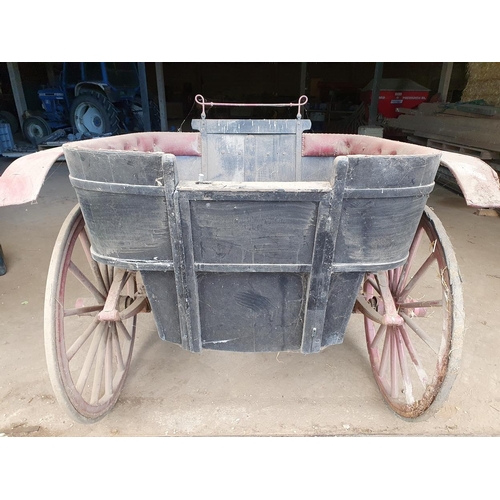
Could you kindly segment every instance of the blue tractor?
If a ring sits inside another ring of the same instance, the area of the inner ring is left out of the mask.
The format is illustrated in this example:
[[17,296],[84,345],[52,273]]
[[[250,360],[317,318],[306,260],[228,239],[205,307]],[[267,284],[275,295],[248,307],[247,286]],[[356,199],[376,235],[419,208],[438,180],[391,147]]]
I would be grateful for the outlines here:
[[[72,132],[79,138],[86,138],[118,134],[122,130],[127,132],[144,130],[142,119],[142,112],[138,71],[135,63],[72,62],[64,63],[60,77],[60,83],[58,87],[39,89],[38,94],[42,104],[43,112],[38,114],[30,113],[23,123],[23,132],[26,139],[34,144],[38,144],[55,130],[64,129]],[[150,101],[151,130],[159,130],[159,111],[156,104]]]

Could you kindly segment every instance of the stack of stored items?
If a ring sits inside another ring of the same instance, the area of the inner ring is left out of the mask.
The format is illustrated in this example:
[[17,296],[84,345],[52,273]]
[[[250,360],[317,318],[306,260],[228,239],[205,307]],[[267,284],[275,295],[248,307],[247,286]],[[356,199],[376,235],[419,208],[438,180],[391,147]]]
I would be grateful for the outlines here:
[[472,101],[452,104],[424,103],[415,110],[405,110],[404,114],[395,119],[388,119],[388,126],[403,130],[408,136],[409,141],[426,145],[430,147],[476,156],[484,160],[500,159],[500,108],[488,105],[483,101]]
[[10,150],[14,147],[14,143],[13,136],[11,130],[10,124],[6,123],[0,122],[0,155],[6,151]]

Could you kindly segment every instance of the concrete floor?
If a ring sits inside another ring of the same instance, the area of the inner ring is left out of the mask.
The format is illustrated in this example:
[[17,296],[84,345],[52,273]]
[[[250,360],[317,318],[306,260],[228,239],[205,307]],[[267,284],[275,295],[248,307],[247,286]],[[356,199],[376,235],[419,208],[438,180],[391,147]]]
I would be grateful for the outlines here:
[[[159,339],[151,315],[141,315],[131,371],[121,396],[114,410],[100,422],[90,425],[77,424],[63,412],[54,398],[46,367],[43,339],[43,305],[46,275],[53,245],[62,222],[76,201],[65,163],[59,163],[50,173],[36,204],[0,208],[0,239],[9,271],[0,280],[0,433],[10,436],[161,436],[167,435],[228,436],[430,435],[500,435],[500,385],[498,364],[500,349],[500,262],[500,218],[474,215],[474,209],[467,207],[462,198],[437,186],[428,203],[440,217],[454,245],[463,277],[467,327],[461,370],[449,398],[435,416],[420,422],[406,422],[394,415],[385,405],[372,377],[365,345],[362,317],[352,316],[344,343],[310,356],[289,353],[271,354],[241,354],[205,351],[201,354],[192,354]],[[10,162],[0,157],[0,174]]]

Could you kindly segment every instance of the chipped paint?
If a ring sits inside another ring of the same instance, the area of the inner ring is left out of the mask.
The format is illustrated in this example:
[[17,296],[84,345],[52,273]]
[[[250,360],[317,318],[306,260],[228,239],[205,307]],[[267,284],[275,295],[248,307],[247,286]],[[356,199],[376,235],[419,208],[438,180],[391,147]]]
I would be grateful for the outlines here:
[[[135,151],[153,153],[170,153],[177,156],[201,156],[201,134],[196,132],[146,132],[94,139],[67,144],[60,148],[55,148],[35,153],[18,159],[11,164],[0,178],[0,206],[23,204],[35,201],[50,169],[65,150],[98,150]],[[445,152],[426,147],[367,136],[340,134],[305,134],[302,139],[302,157],[332,157],[348,155],[418,155],[441,154],[441,164],[448,168],[455,178],[463,193],[467,204],[479,208],[493,208],[500,207],[500,182],[497,174],[488,164],[476,158],[456,153]],[[241,128],[253,127],[254,132],[276,134],[283,133],[289,125],[296,126],[296,120],[237,120],[228,122],[227,132],[236,127],[238,132],[245,131]],[[193,125],[202,121],[194,119]],[[303,119],[304,126],[309,121]]]

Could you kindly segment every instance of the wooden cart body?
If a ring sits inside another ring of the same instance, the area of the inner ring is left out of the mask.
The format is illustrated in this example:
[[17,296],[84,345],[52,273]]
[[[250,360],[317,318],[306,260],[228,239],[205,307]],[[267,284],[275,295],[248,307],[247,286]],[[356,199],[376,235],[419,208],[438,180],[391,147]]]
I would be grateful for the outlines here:
[[[192,134],[176,155],[160,152],[153,136],[119,137],[117,146],[107,139],[64,146],[70,174],[89,232],[94,259],[105,264],[141,271],[160,337],[195,352],[205,348],[239,351],[287,351],[316,352],[328,345],[341,343],[364,272],[397,268],[405,261],[439,165],[439,154],[431,150],[412,155],[323,155],[321,137],[302,133],[310,126],[309,120],[197,120],[192,125],[201,132]],[[101,149],[105,143],[113,149]]]
[[[390,407],[404,418],[416,418],[445,399],[458,370],[464,327],[461,281],[453,250],[439,220],[425,207],[439,164],[447,166],[457,179],[468,205],[500,208],[500,187],[497,174],[482,161],[465,156],[367,136],[308,133],[311,123],[298,115],[296,120],[210,120],[203,116],[192,123],[195,132],[141,133],[76,142],[16,160],[0,178],[0,206],[34,201],[52,164],[64,153],[79,204],[64,223],[54,249],[47,285],[45,338],[49,372],[58,400],[78,421],[91,422],[103,417],[115,405],[129,368],[138,313],[151,308],[160,337],[193,352],[210,349],[244,352],[293,351],[308,354],[343,341],[347,323],[355,307],[365,315],[365,331],[370,359],[377,384]],[[437,295],[429,298],[410,298],[409,291],[431,265],[438,265]],[[82,306],[79,297],[74,304],[64,302],[66,279],[72,273],[98,302]],[[71,261],[76,239],[80,239],[93,276],[100,278],[96,289]],[[439,308],[444,318],[437,330],[437,345],[416,320],[434,308]],[[90,324],[70,345],[64,320],[72,316],[89,317]],[[409,330],[435,354],[427,375],[408,334]],[[425,234],[429,241],[429,256],[412,278],[409,274],[416,250]],[[74,354],[93,340],[77,381],[70,367]],[[408,366],[414,366],[424,391],[415,395]],[[96,367],[93,385],[89,389],[87,381],[94,362]],[[131,321],[128,331],[122,322]]]

